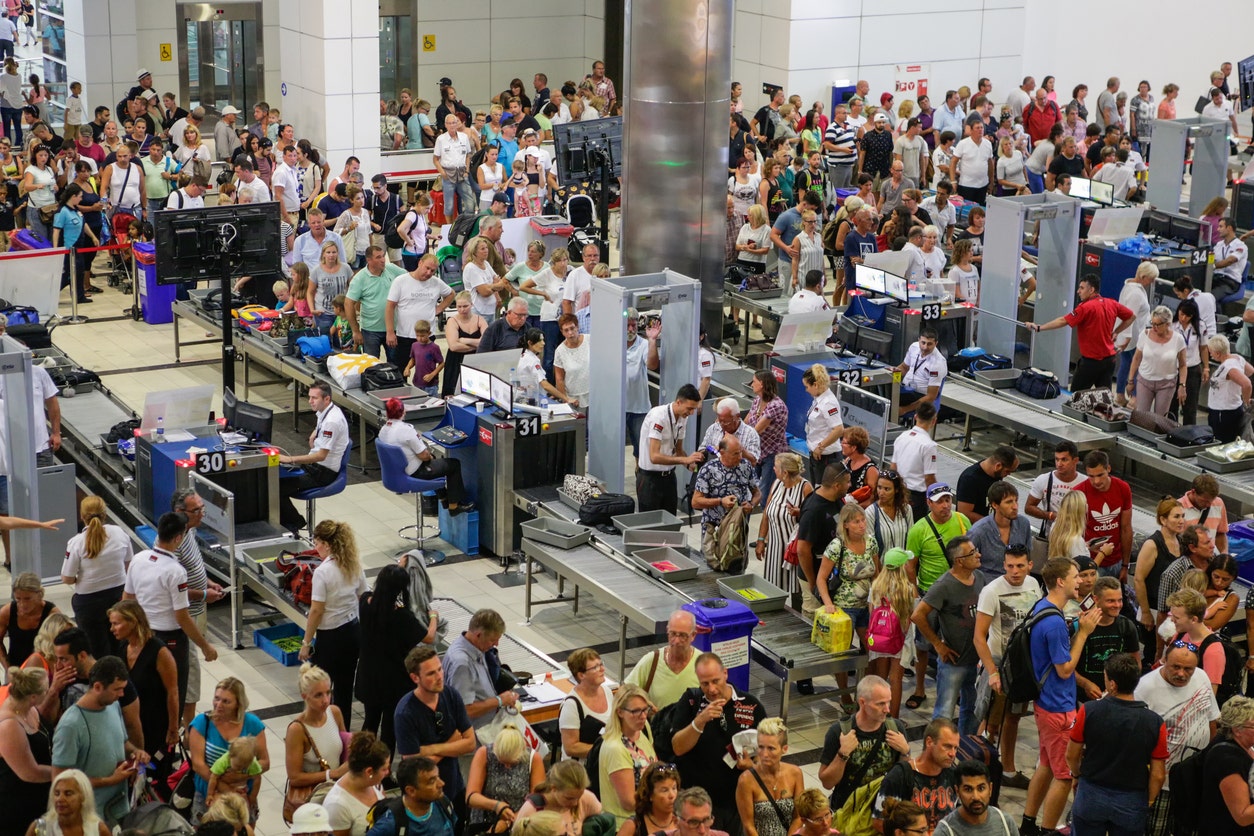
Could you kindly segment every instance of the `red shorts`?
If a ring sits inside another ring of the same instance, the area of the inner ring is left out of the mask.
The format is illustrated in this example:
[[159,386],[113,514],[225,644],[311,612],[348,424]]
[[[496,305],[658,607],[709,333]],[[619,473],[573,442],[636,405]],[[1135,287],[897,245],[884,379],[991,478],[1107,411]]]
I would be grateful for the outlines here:
[[1056,780],[1070,780],[1072,776],[1067,764],[1065,755],[1070,738],[1070,731],[1076,722],[1077,711],[1071,711],[1060,713],[1049,712],[1037,706],[1034,710],[1039,742],[1040,762],[1050,768]]

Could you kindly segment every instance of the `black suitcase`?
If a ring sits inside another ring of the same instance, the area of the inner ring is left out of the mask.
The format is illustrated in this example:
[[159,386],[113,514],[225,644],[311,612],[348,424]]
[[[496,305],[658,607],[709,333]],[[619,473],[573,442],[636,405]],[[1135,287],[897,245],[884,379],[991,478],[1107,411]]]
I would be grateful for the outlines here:
[[7,334],[33,350],[51,348],[52,344],[49,329],[42,323],[9,326],[6,331]]

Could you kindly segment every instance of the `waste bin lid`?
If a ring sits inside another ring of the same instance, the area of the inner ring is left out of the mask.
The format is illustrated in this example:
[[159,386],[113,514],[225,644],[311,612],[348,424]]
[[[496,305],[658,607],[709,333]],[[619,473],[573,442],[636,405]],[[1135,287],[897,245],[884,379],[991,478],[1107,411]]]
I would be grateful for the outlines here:
[[683,605],[683,609],[693,613],[699,627],[708,630],[717,630],[755,626],[759,623],[759,618],[749,607],[736,601],[722,598],[708,598],[689,603]]

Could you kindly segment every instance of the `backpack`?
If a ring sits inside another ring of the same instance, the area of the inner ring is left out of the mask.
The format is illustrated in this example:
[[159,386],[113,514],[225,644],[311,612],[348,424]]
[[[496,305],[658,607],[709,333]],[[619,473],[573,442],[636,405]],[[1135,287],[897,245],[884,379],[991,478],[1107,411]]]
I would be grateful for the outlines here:
[[1023,619],[1014,629],[1007,640],[1002,664],[999,669],[1005,695],[1011,703],[1025,703],[1038,699],[1045,677],[1037,679],[1032,662],[1031,649],[1031,631],[1046,618],[1056,616],[1062,619],[1062,612],[1057,607],[1050,605]]
[[476,235],[481,220],[492,212],[482,212],[478,214],[471,213],[459,215],[451,224],[448,235],[448,243],[462,251],[469,241]]
[[361,372],[361,385],[364,392],[394,388],[404,385],[404,377],[400,368],[393,364],[384,362],[369,367]]
[[[852,773],[847,770],[845,774],[832,790],[831,799],[834,810],[841,810],[863,784],[863,779],[879,752],[886,744],[886,735],[874,743],[863,762],[861,768]],[[904,729],[895,718],[889,717],[885,721],[885,729],[904,733]],[[850,717],[839,722],[840,734],[846,734],[853,729],[854,719]],[[872,781],[877,787],[883,776]]]
[[1240,652],[1231,641],[1218,632],[1213,632],[1201,642],[1198,648],[1198,654],[1199,664],[1207,648],[1217,641],[1224,649],[1225,668],[1215,695],[1218,705],[1222,706],[1224,702],[1241,691],[1241,685],[1242,675],[1245,669],[1245,655]]
[[313,572],[321,562],[314,548],[300,552],[282,551],[275,562],[276,568],[283,573],[282,587],[292,593],[294,601],[299,604],[311,605],[312,598]]
[[973,359],[967,367],[968,376],[972,376],[977,372],[1000,370],[1009,369],[1012,367],[1012,359],[1004,355],[992,354],[987,354]]
[[[651,731],[656,756],[659,761],[674,763],[677,757],[673,749],[673,737],[677,730],[675,721],[681,705],[687,703],[693,717],[699,712],[699,705],[704,698],[699,688],[690,688],[685,691],[678,700],[660,709],[651,719],[648,727]],[[650,685],[653,677],[650,673]],[[661,659],[659,654],[655,659]]]
[[607,525],[612,524],[612,517],[635,512],[635,502],[633,498],[624,494],[603,492],[596,495],[587,500],[580,506],[578,520],[579,524],[588,526]]
[[737,574],[743,571],[747,562],[747,526],[743,507],[738,504],[727,512],[717,526],[715,538],[714,553],[706,556],[707,562],[718,571]]
[[[406,836],[411,820],[407,814],[403,795],[387,795],[371,806],[366,815],[367,830],[374,828],[382,819],[385,813],[391,812],[396,826],[395,836]],[[434,803],[439,805],[450,822],[455,821],[455,814],[451,804],[446,797],[442,796]]]
[[405,240],[399,233],[398,227],[404,216],[398,213],[390,217],[383,226],[383,235],[386,246],[391,249],[401,249],[405,244]]
[[870,613],[867,641],[868,648],[876,652],[892,654],[899,653],[904,647],[905,639],[901,624],[898,616],[887,600],[883,599]]
[[1180,760],[1169,769],[1169,778],[1171,790],[1171,811],[1173,827],[1172,832],[1178,836],[1193,836],[1198,833],[1198,825],[1201,815],[1201,801],[1204,790],[1204,769],[1206,756],[1216,746],[1232,742],[1228,740],[1215,740],[1202,749],[1195,749],[1194,753]]
[[499,150],[502,146],[500,140],[498,139],[482,145],[471,157],[468,167],[469,176],[473,180],[477,180],[477,173],[480,167],[486,163],[486,156],[489,148],[495,147]]

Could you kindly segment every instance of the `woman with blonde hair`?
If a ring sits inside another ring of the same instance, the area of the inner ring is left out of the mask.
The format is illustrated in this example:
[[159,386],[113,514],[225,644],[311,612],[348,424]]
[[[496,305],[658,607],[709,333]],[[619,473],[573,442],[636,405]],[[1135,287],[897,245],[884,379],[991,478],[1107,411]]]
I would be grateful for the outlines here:
[[1252,389],[1251,378],[1254,373],[1254,367],[1242,357],[1232,352],[1228,340],[1223,335],[1215,334],[1208,339],[1207,346],[1211,360],[1218,365],[1210,377],[1210,391],[1208,399],[1208,421],[1217,440],[1230,443],[1239,435],[1246,408],[1250,405]]
[[189,176],[199,174],[207,178],[211,177],[211,159],[207,146],[203,143],[199,129],[189,123],[184,130],[183,142],[174,153],[174,158],[180,165],[180,173]]
[[[91,781],[85,773],[78,769],[68,769],[59,773],[51,785],[51,791],[47,793],[47,811],[36,820],[31,822],[25,832],[29,836],[110,836],[112,831],[98,813]],[[5,820],[14,819],[10,808],[5,809]],[[42,806],[45,797],[41,795],[37,797]]]
[[61,582],[75,587],[72,603],[75,619],[88,636],[95,658],[112,654],[115,648],[110,634],[108,612],[110,607],[122,600],[126,574],[133,552],[129,536],[121,527],[108,522],[104,499],[95,495],[85,497],[80,504],[80,518],[85,528],[68,542],[61,570]]
[[154,777],[158,781],[168,775],[173,759],[167,756],[170,750],[178,741],[178,729],[181,717],[178,701],[177,668],[173,654],[162,640],[155,638],[144,610],[134,599],[128,599],[115,603],[106,613],[113,639],[122,646],[116,654],[123,658],[139,700],[139,711],[145,746],[157,771]]
[[306,300],[317,325],[326,333],[334,323],[336,316],[333,311],[332,300],[337,296],[346,292],[353,275],[351,267],[340,259],[340,242],[327,240],[322,246],[318,264],[310,270]]
[[326,671],[307,661],[301,666],[298,676],[298,686],[305,708],[287,727],[284,745],[287,782],[286,798],[292,789],[303,788],[309,790],[327,781],[338,780],[349,769],[347,761],[342,759],[343,736],[348,730],[339,706],[331,704],[331,680]]
[[479,746],[472,759],[466,782],[466,802],[469,809],[469,823],[473,831],[487,825],[494,832],[500,832],[513,823],[524,802],[545,780],[545,771],[542,757],[528,746],[521,732],[516,725],[509,723],[502,727],[491,744]]
[[757,729],[757,752],[754,766],[740,774],[735,791],[736,804],[746,836],[790,836],[795,833],[799,824],[796,808],[800,795],[805,790],[803,773],[798,766],[783,762],[782,758],[788,752],[788,729],[780,717],[768,717],[760,722]]
[[349,729],[354,682],[360,647],[360,623],[358,617],[358,599],[369,589],[361,563],[355,536],[347,523],[323,519],[313,530],[313,544],[321,560],[313,575],[311,602],[299,656],[302,661],[311,660],[330,675],[334,703],[340,710],[345,730]]
[[0,835],[15,836],[24,833],[27,825],[44,811],[51,778],[52,726],[40,714],[38,708],[50,688],[47,672],[36,668],[24,669],[13,667],[8,670],[8,696],[0,706],[0,800],[4,813],[0,818]]
[[[1059,504],[1055,520],[1050,526],[1048,538],[1049,544],[1047,554],[1048,558],[1072,558],[1089,555],[1090,551],[1084,537],[1088,507],[1087,498],[1083,492],[1073,490],[1066,494]],[[1113,545],[1108,543],[1100,547],[1104,554],[1113,553]]]
[[526,800],[516,814],[514,828],[519,829],[522,822],[531,817],[539,815],[541,811],[558,813],[561,819],[563,834],[581,834],[585,820],[602,812],[602,803],[589,788],[590,782],[582,764],[573,759],[559,762],[550,769],[545,780],[535,788],[533,796]]
[[[801,230],[794,239],[794,243],[799,249],[798,257],[792,259],[792,269],[790,283],[790,293],[802,289],[805,277],[812,271],[825,272],[825,256],[818,216],[813,210],[805,210],[801,216]],[[823,296],[822,287],[826,280],[820,284],[819,297]]]
[[904,135],[907,130],[909,120],[913,115],[915,104],[914,100],[906,98],[899,105],[897,111],[898,120],[895,127],[897,135]]
[[801,824],[796,836],[829,836],[833,832],[832,825],[832,812],[827,794],[817,788],[811,788],[804,791],[798,796],[796,804],[796,812]]
[[643,769],[656,760],[648,718],[651,705],[647,693],[637,685],[628,683],[620,686],[605,731],[599,759],[600,783],[602,802],[606,812],[612,814],[620,827],[633,815],[635,806],[635,792]]
[[[197,822],[207,808],[206,802],[211,765],[228,752],[231,742],[242,736],[255,737],[256,759],[261,765],[263,774],[271,768],[264,723],[257,715],[249,712],[246,686],[235,677],[228,677],[218,682],[214,690],[211,710],[197,715],[188,726],[188,752],[195,777],[192,810],[192,821]],[[229,781],[243,781],[252,776],[229,772],[222,777]],[[257,810],[252,810],[251,816],[255,822]]]
[[903,651],[913,646],[911,639],[912,628],[910,618],[916,602],[917,588],[909,576],[908,566],[913,554],[902,548],[890,548],[883,553],[882,569],[872,582],[868,600],[873,612],[876,607],[887,605],[897,617],[903,638],[901,647],[894,652],[887,650],[881,645],[869,645],[868,674],[879,676],[889,682],[891,695],[890,714],[895,717],[900,713],[904,667],[902,657]]
[[510,836],[567,836],[571,832],[566,829],[565,821],[560,813],[545,810],[536,813],[522,820],[515,821],[510,830]]
[[248,803],[244,797],[236,793],[219,793],[204,815],[201,819],[202,824],[213,821],[223,821],[230,825],[235,831],[235,836],[254,836],[254,831],[250,822]]

